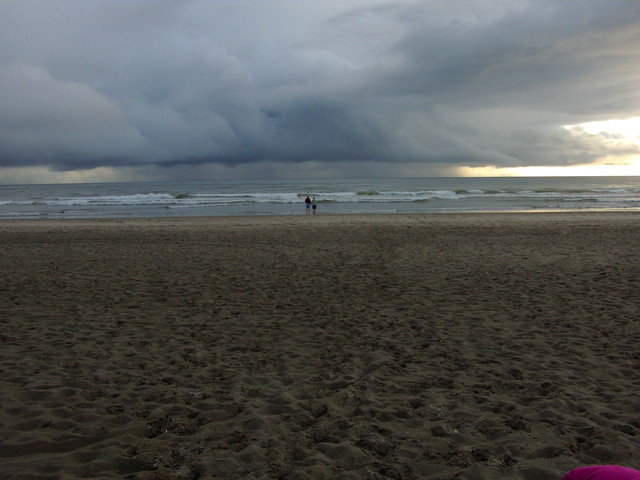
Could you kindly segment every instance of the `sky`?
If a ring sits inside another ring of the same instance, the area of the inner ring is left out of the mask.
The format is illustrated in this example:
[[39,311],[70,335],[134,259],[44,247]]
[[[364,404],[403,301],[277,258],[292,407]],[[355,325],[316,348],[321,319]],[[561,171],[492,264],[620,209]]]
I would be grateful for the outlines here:
[[424,176],[562,174],[640,174],[640,0],[293,0],[0,0],[0,183],[40,183],[173,180],[201,180]]

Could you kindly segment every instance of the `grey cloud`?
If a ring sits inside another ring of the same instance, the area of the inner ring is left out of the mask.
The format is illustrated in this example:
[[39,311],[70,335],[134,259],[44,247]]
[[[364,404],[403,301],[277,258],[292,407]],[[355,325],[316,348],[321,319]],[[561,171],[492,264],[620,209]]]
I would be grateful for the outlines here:
[[[640,103],[637,43],[640,38],[640,4],[633,1],[466,1],[279,2],[208,2],[204,1],[82,2],[5,2],[0,5],[0,166],[48,165],[59,170],[115,165],[157,165],[176,169],[188,165],[218,164],[231,166],[260,162],[416,162],[457,165],[547,165],[592,161],[607,152],[599,138],[571,135],[559,129],[563,124],[636,115]],[[634,148],[617,145],[612,152],[622,154]]]
[[69,128],[85,130],[118,124],[123,120],[120,110],[110,99],[84,84],[78,82],[57,80],[41,67],[18,64],[0,66],[0,90],[12,93],[3,97],[2,129],[19,129],[32,126],[49,129],[60,130]]
[[72,161],[72,157],[82,155],[102,158],[116,156],[128,157],[136,150],[139,139],[133,138],[127,126],[125,117],[118,105],[109,98],[82,83],[56,80],[43,68],[26,65],[0,66],[0,91],[12,93],[2,97],[0,105],[2,113],[0,120],[0,147],[5,165],[40,164],[56,163],[60,161]]
[[[560,2],[536,1],[502,13],[488,23],[462,8],[458,18],[451,18],[429,29],[424,29],[419,21],[428,13],[415,13],[406,37],[392,48],[405,60],[404,68],[391,72],[383,78],[383,88],[393,84],[398,92],[436,96],[438,100],[465,106],[537,101],[550,108],[561,107],[573,110],[586,103],[574,93],[592,92],[603,85],[630,84],[629,63],[638,58],[637,42],[640,36],[640,5],[630,2]],[[430,2],[412,6],[413,10],[430,12]],[[477,10],[492,2],[474,2]],[[608,83],[603,82],[602,70],[607,72]]]

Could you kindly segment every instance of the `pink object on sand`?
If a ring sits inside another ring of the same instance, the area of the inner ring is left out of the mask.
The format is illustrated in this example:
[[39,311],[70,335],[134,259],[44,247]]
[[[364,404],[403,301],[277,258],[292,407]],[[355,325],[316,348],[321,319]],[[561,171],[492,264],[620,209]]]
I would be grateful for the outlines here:
[[640,480],[640,471],[626,467],[614,465],[596,465],[594,466],[581,467],[571,471],[564,476],[562,480]]

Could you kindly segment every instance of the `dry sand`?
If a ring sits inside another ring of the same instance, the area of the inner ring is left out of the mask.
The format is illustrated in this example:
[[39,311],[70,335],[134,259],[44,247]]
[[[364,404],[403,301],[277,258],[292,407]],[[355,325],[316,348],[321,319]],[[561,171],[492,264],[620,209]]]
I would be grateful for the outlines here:
[[152,479],[514,479],[535,480],[558,479],[571,468],[592,463],[615,463],[640,467],[640,214],[540,214],[290,217],[0,222],[0,326],[1,356],[0,477],[4,479],[113,478]]

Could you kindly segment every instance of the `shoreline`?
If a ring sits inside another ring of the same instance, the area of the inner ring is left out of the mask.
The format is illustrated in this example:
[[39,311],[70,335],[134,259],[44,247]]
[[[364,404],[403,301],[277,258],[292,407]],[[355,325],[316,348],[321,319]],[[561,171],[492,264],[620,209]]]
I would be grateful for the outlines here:
[[558,480],[571,469],[596,462],[639,466],[640,359],[637,355],[640,217],[632,212],[426,214],[152,218],[0,220],[0,292],[0,339],[3,344],[0,386],[0,470],[7,479],[41,478],[226,479],[381,479]]
[[533,219],[543,217],[556,218],[563,217],[567,219],[586,217],[597,219],[603,219],[619,217],[635,217],[640,218],[640,210],[549,210],[537,211],[491,211],[461,212],[373,213],[350,213],[306,215],[305,213],[295,214],[245,215],[190,216],[108,217],[43,218],[0,218],[0,225],[14,225],[54,223],[94,223],[98,224],[149,223],[201,223],[205,222],[218,223],[230,222],[235,223],[245,221],[249,223],[277,223],[299,218],[306,218],[310,220],[327,221],[334,219],[336,223],[340,223],[345,219],[359,219],[365,222],[371,220],[376,223],[405,218],[441,219],[448,218],[452,220],[459,219],[481,219],[481,217],[522,219],[526,217]]

